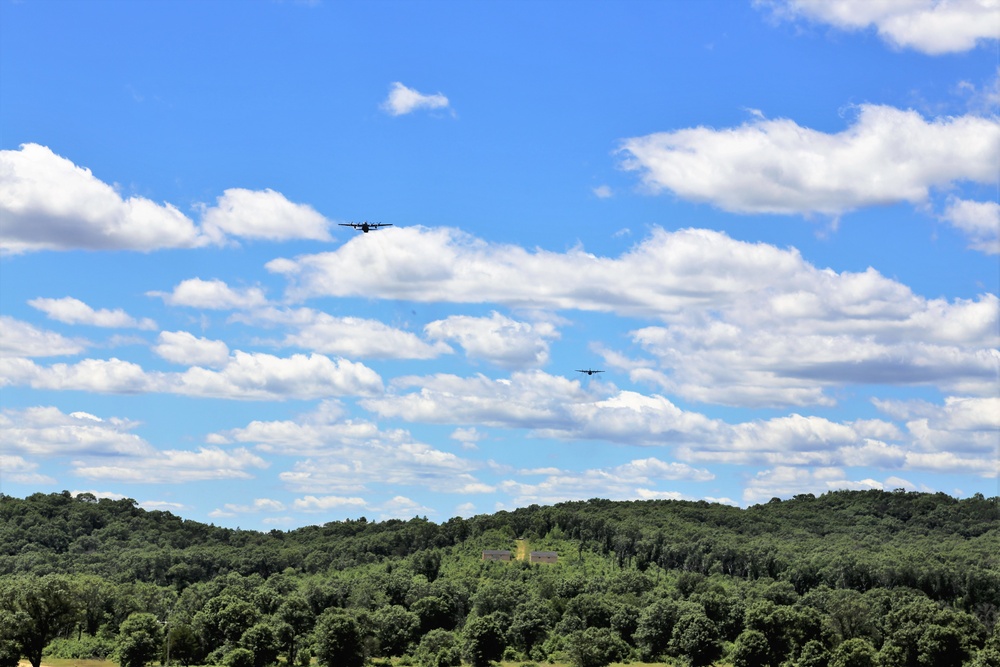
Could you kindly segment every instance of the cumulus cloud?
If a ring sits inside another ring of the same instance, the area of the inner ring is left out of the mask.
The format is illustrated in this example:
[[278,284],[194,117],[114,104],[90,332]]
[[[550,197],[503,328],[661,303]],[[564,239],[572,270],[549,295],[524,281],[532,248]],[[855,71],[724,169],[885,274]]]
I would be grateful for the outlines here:
[[422,515],[436,514],[436,511],[432,508],[427,507],[405,496],[397,495],[380,505],[378,509],[381,520],[386,520],[392,518],[403,519],[407,519]]
[[969,116],[925,120],[919,113],[881,105],[862,104],[853,125],[840,133],[830,134],[803,127],[790,120],[757,118],[737,128],[717,129],[701,127],[664,132],[623,140],[624,169],[639,172],[644,184],[655,192],[667,190],[684,199],[707,203],[733,213],[824,214],[835,216],[858,208],[902,202],[919,203],[927,199],[931,189],[965,181],[992,183],[996,180],[996,167],[1000,160],[1000,119]]
[[381,105],[382,110],[393,116],[405,115],[421,109],[448,109],[450,104],[448,98],[439,93],[431,95],[423,94],[398,82],[393,82],[388,97]]
[[29,305],[43,312],[50,318],[68,324],[82,324],[100,327],[115,328],[136,328],[146,330],[152,330],[157,328],[156,322],[149,318],[143,318],[139,320],[129,315],[122,309],[109,310],[105,309],[96,310],[80,300],[70,297],[61,298],[38,298],[28,301]]
[[280,479],[292,490],[305,493],[356,492],[375,484],[405,485],[455,493],[472,493],[492,491],[492,487],[483,484],[473,475],[478,465],[453,454],[414,440],[409,432],[398,429],[382,431],[373,423],[361,420],[342,420],[337,410],[330,410],[328,405],[323,405],[314,412],[287,421],[253,421],[245,427],[217,434],[219,441],[253,444],[258,451],[292,456],[309,457],[296,463],[294,469],[280,473]]
[[251,287],[239,289],[230,288],[222,279],[204,280],[200,278],[193,278],[182,281],[169,293],[154,291],[147,292],[148,296],[160,297],[169,305],[218,310],[245,309],[264,305],[267,300],[261,288]]
[[270,189],[255,191],[239,188],[226,189],[214,207],[203,207],[201,222],[203,232],[215,242],[220,243],[230,236],[251,239],[261,239],[273,241],[283,241],[293,239],[332,240],[328,229],[331,223],[308,205],[292,203],[281,194]]
[[142,458],[131,458],[126,461],[114,461],[98,464],[82,461],[73,462],[75,475],[90,479],[112,480],[121,482],[162,483],[170,484],[184,482],[229,479],[252,479],[250,468],[267,468],[267,462],[244,448],[227,451],[217,447],[201,447],[197,451],[177,450],[163,450]]
[[3,410],[0,414],[0,444],[4,451],[46,457],[69,455],[102,456],[112,455],[127,456],[147,456],[156,451],[148,442],[130,431],[139,426],[135,422],[118,418],[103,419],[85,412],[65,414],[55,407],[40,407],[17,410]]
[[227,503],[220,509],[213,510],[209,515],[215,517],[230,517],[239,514],[253,514],[265,512],[281,512],[286,510],[285,504],[280,501],[266,498],[255,498],[251,504],[247,505],[233,504]]
[[182,331],[172,332],[163,331],[159,334],[158,343],[153,347],[153,351],[162,358],[176,364],[215,367],[222,367],[228,362],[230,353],[227,345],[222,341],[196,337],[191,333]]
[[[719,232],[694,229],[667,232],[660,229],[618,257],[601,257],[576,249],[561,253],[487,243],[452,229],[388,229],[378,245],[349,242],[335,251],[273,262],[267,267],[288,277],[290,298],[359,296],[418,301],[501,304],[511,308],[596,311],[656,320],[662,324],[632,331],[633,340],[652,357],[639,360],[607,348],[602,352],[610,366],[682,397],[704,402],[752,406],[832,404],[829,388],[854,383],[867,383],[938,386],[948,393],[977,394],[995,392],[1000,301],[990,293],[974,299],[927,299],[871,268],[861,272],[838,272],[809,265],[796,250],[737,241]],[[539,331],[501,327],[501,317],[443,319],[429,330],[485,355],[498,354],[509,343],[523,361],[545,350]],[[360,273],[367,275],[363,285],[353,278]]]
[[37,472],[39,465],[20,456],[0,454],[0,478],[9,482],[35,486],[51,484],[55,484],[56,480],[49,476]]
[[[884,402],[876,405],[900,423],[877,419],[837,422],[821,417],[795,414],[732,424],[680,408],[662,396],[619,390],[612,385],[589,383],[585,390],[579,383],[537,372],[513,374],[509,379],[490,380],[482,376],[463,378],[446,375],[395,380],[386,394],[362,401],[363,406],[382,417],[437,424],[486,424],[497,427],[527,429],[530,436],[571,441],[595,440],[634,446],[670,448],[681,462],[741,465],[848,467],[865,466],[886,469],[919,470],[941,473],[971,473],[986,477],[996,476],[1000,467],[996,456],[1000,419],[1000,399],[989,397],[950,397],[941,406]],[[534,475],[548,471],[523,471]]]
[[755,5],[769,8],[776,17],[792,20],[800,18],[812,21],[826,23],[845,30],[860,30],[875,27],[880,38],[897,48],[909,48],[931,55],[969,51],[981,43],[998,40],[1000,33],[1000,6],[994,0],[892,0],[877,2],[869,0],[755,0]]
[[553,470],[542,482],[531,484],[508,479],[500,484],[501,489],[514,497],[514,504],[521,506],[534,503],[547,504],[572,500],[582,500],[597,497],[621,500],[660,498],[680,499],[687,497],[677,492],[652,490],[645,487],[661,481],[705,481],[715,478],[708,470],[694,468],[682,463],[667,463],[654,457],[632,461],[616,467],[591,469],[580,472]]
[[[76,355],[85,350],[88,344],[84,341],[79,339],[69,339],[55,332],[38,329],[32,325],[8,316],[0,315],[0,357],[34,357]],[[0,386],[4,385],[1,377],[0,379]]]
[[941,216],[968,237],[970,242],[970,247],[988,254],[1000,254],[1000,203],[993,201],[980,202],[953,198]]
[[89,169],[76,166],[69,160],[38,144],[24,144],[17,150],[0,150],[0,248],[9,253],[43,250],[87,249],[92,250],[130,250],[149,251],[164,248],[188,248],[202,245],[208,241],[190,219],[170,204],[159,204],[142,197],[123,198],[116,189],[94,177]]
[[427,343],[411,332],[389,326],[377,320],[354,317],[337,317],[323,312],[305,308],[281,310],[270,308],[233,316],[235,321],[284,325],[296,329],[277,344],[283,347],[297,347],[323,353],[341,355],[354,358],[401,359],[430,359],[454,351],[444,342]]
[[529,323],[517,321],[493,311],[490,317],[452,316],[425,325],[425,331],[431,339],[453,341],[462,346],[469,358],[484,359],[503,368],[520,369],[545,365],[549,357],[548,340],[560,336],[553,324],[546,322]]
[[273,400],[326,398],[331,396],[376,394],[382,392],[382,382],[377,373],[360,363],[318,355],[294,355],[284,358],[266,354],[235,351],[218,370],[195,366],[179,373],[147,372],[140,365],[118,359],[86,359],[74,364],[55,364],[45,367],[23,358],[0,358],[0,386],[30,386],[37,389],[91,391],[101,393],[170,393],[182,395],[247,400]]
[[759,473],[748,482],[743,493],[743,499],[747,504],[758,503],[776,497],[788,497],[799,494],[810,493],[824,493],[837,490],[865,490],[876,489],[881,490],[901,488],[916,490],[913,484],[903,479],[893,476],[881,481],[870,478],[859,480],[850,480],[842,468],[826,467],[812,469],[783,466],[779,466]]
[[229,242],[235,238],[262,239],[276,241],[295,239],[329,240],[329,221],[308,206],[291,202],[274,190],[254,191],[236,188],[226,190],[214,206],[200,205],[201,218],[200,225],[169,203],[160,204],[140,196],[123,197],[116,187],[103,182],[85,168],[41,145],[29,143],[21,145],[18,150],[0,150],[0,253],[12,254],[44,250],[132,250],[145,252],[169,248],[192,248]]

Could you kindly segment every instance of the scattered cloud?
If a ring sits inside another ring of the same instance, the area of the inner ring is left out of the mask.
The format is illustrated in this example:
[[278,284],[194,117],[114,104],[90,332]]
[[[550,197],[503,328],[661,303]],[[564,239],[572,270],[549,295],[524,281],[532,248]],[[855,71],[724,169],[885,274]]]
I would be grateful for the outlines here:
[[319,241],[330,241],[329,227],[331,223],[308,205],[292,203],[280,193],[269,189],[255,191],[239,188],[226,189],[214,207],[202,207],[201,223],[204,234],[215,243],[222,243],[231,237],[277,241],[296,239],[307,239]]
[[276,344],[282,347],[296,347],[323,353],[341,355],[353,358],[399,359],[431,359],[454,351],[444,342],[427,343],[411,332],[389,326],[376,320],[354,317],[336,317],[323,312],[305,308],[279,310],[272,307],[234,316],[233,320],[248,323],[286,326],[295,329]]
[[990,0],[893,0],[878,2],[867,0],[753,0],[756,6],[768,8],[777,17],[789,20],[804,19],[828,24],[844,30],[864,30],[874,27],[880,38],[896,48],[909,48],[931,55],[963,52],[968,51],[983,43],[1000,39],[1000,5]]
[[249,479],[253,477],[248,468],[267,468],[267,462],[243,448],[227,451],[217,447],[201,447],[198,451],[176,450],[162,450],[146,457],[104,462],[88,461],[73,461],[74,473],[80,477],[120,482],[163,484],[229,479]]
[[[982,394],[995,391],[1000,301],[989,293],[974,299],[927,299],[873,269],[839,273],[807,264],[797,250],[735,240],[719,232],[694,229],[667,232],[659,228],[619,257],[601,257],[576,249],[561,253],[488,243],[450,229],[388,229],[379,245],[346,243],[335,251],[269,263],[268,267],[288,277],[290,299],[358,296],[431,302],[500,304],[511,308],[610,312],[620,316],[659,320],[659,325],[633,330],[632,339],[652,357],[636,360],[629,354],[604,348],[606,363],[640,381],[693,401],[747,406],[833,404],[829,388],[861,383],[937,386],[950,393]],[[553,325],[525,325],[495,314],[488,318],[455,317],[429,324],[427,333],[460,343],[470,355],[512,368],[524,368],[547,360],[547,339],[557,336]],[[363,270],[367,278],[362,286],[351,278]]]
[[988,254],[1000,254],[1000,203],[993,201],[974,201],[952,198],[942,216],[944,220],[950,223],[968,237],[970,241],[969,247]]
[[117,188],[100,180],[88,169],[79,166],[42,145],[27,143],[14,150],[0,150],[0,254],[16,254],[46,250],[129,250],[147,252],[170,248],[190,248],[229,243],[238,238],[280,241],[293,239],[330,240],[328,221],[309,206],[290,202],[281,194],[272,190],[254,191],[236,188],[225,190],[214,206],[199,205],[200,225],[169,203],[160,204],[141,196],[124,197]]
[[641,498],[646,499],[653,498],[690,499],[678,492],[649,490],[645,486],[665,480],[671,481],[682,480],[705,481],[715,477],[705,469],[696,469],[682,463],[667,463],[655,458],[637,460],[612,468],[589,469],[581,472],[557,471],[550,474],[542,481],[536,484],[528,484],[511,480],[504,481],[500,486],[503,491],[513,496],[515,505],[522,506],[534,503],[549,504],[571,500],[583,500],[596,497],[620,500]]
[[45,313],[49,318],[68,324],[80,324],[111,328],[136,328],[144,330],[155,330],[157,326],[156,322],[149,318],[136,319],[126,313],[121,309],[110,310],[106,309],[96,310],[80,300],[70,297],[61,298],[38,298],[27,301],[30,306]]
[[381,105],[382,110],[393,116],[405,115],[421,109],[449,109],[450,105],[448,98],[439,93],[430,95],[423,94],[398,82],[393,82],[388,97]]
[[195,337],[192,333],[181,331],[171,332],[164,331],[159,334],[158,343],[153,347],[153,351],[162,358],[172,363],[185,365],[204,366],[215,368],[225,366],[229,359],[230,352],[228,346],[222,341]]
[[36,487],[44,485],[55,484],[57,480],[49,476],[37,472],[39,465],[20,456],[4,454],[0,454],[0,478],[9,482],[23,484]]
[[336,410],[330,410],[328,405],[321,405],[318,410],[293,420],[277,421],[254,421],[245,427],[217,434],[216,441],[253,444],[258,451],[309,458],[299,460],[292,469],[281,473],[279,477],[291,490],[305,493],[356,492],[377,484],[404,485],[454,493],[480,493],[493,490],[473,476],[477,466],[473,462],[417,441],[407,431],[398,429],[383,431],[370,421],[342,420]]
[[779,466],[759,473],[749,480],[743,492],[743,501],[748,504],[760,503],[775,497],[787,498],[794,495],[808,493],[823,493],[839,490],[890,490],[904,487],[908,490],[918,490],[913,484],[903,479],[892,476],[883,481],[867,478],[860,480],[850,480],[842,468],[826,467],[812,469],[783,466]]
[[431,339],[453,341],[463,348],[469,358],[486,360],[502,368],[517,369],[541,366],[547,363],[549,358],[548,340],[559,337],[558,330],[550,323],[542,321],[533,324],[514,320],[493,311],[489,317],[453,316],[425,325],[425,332]]
[[313,399],[344,395],[368,395],[382,392],[382,382],[377,373],[360,363],[342,359],[333,359],[319,354],[278,357],[269,354],[234,351],[218,370],[195,366],[179,373],[147,372],[138,364],[118,359],[86,359],[73,364],[55,364],[45,367],[23,358],[0,358],[0,386],[30,386],[37,389],[90,391],[100,393],[171,393],[179,395],[249,400]]
[[169,204],[159,204],[142,197],[123,198],[116,189],[94,177],[89,169],[76,166],[69,160],[38,144],[22,144],[19,150],[0,150],[0,250],[13,254],[42,250],[66,250],[70,249],[150,251],[165,248],[189,248],[207,243],[191,219]]
[[[69,339],[55,332],[39,329],[30,324],[5,315],[0,315],[0,357],[35,357],[75,355],[84,351],[88,346],[87,342],[80,339]],[[0,387],[4,382],[0,377]]]
[[267,301],[263,291],[259,288],[251,287],[240,289],[230,288],[222,279],[204,280],[200,278],[193,278],[182,281],[169,293],[154,291],[147,292],[147,296],[160,297],[169,305],[215,310],[244,309],[265,305]]
[[139,425],[134,422],[118,418],[103,419],[85,412],[76,412],[65,414],[55,407],[32,407],[18,410],[6,409],[0,412],[0,447],[6,452],[46,457],[67,456],[124,456],[145,457],[155,454],[155,448],[139,436],[130,432]]
[[994,184],[1000,156],[1000,118],[965,116],[926,120],[918,112],[867,103],[859,106],[854,125],[836,135],[805,128],[788,119],[771,120],[758,117],[739,127],[719,130],[703,126],[625,139],[622,144],[624,169],[639,172],[643,182],[653,193],[667,190],[685,200],[707,203],[732,213],[821,214],[836,216],[859,208],[903,202],[918,203],[926,201],[931,189],[965,181]]

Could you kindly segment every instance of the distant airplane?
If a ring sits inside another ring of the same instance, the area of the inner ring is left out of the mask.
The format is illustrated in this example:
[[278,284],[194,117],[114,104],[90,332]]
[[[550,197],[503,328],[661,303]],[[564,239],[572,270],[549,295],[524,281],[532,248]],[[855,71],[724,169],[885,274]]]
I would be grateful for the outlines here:
[[341,226],[351,227],[364,233],[368,233],[371,229],[378,229],[382,227],[392,226],[392,223],[370,223],[366,221],[361,223],[337,223]]
[[587,374],[589,376],[598,373],[605,372],[602,370],[597,370],[587,369],[583,370],[579,369],[575,369],[579,372]]

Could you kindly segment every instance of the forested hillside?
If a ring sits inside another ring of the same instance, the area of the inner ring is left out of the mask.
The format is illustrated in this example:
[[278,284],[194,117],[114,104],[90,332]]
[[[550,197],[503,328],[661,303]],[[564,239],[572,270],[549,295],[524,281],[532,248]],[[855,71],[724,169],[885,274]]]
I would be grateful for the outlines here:
[[[626,659],[697,665],[882,665],[887,666],[1000,665],[1000,522],[997,498],[956,499],[943,494],[846,490],[743,508],[701,502],[596,500],[530,507],[436,524],[422,518],[376,522],[361,519],[266,533],[215,527],[140,508],[131,500],[100,500],[89,494],[38,494],[22,499],[0,495],[0,667],[25,656],[37,667],[43,654],[66,657],[110,657],[129,667],[169,657],[172,663],[262,667],[275,662],[306,665],[311,658],[330,667],[368,662],[429,665],[486,664],[492,660],[558,660],[589,667]],[[532,550],[558,551],[556,565],[481,561],[483,549],[515,549],[515,539],[525,537]]]

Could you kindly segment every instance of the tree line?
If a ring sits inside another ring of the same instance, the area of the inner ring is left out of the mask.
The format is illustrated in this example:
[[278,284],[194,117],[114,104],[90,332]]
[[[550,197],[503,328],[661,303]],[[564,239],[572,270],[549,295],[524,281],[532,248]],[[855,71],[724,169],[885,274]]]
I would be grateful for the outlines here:
[[[39,667],[43,656],[112,658],[124,667],[141,667],[151,662],[236,667],[389,664],[482,666],[501,659],[539,662],[555,658],[582,667],[596,667],[620,660],[671,661],[677,664],[792,667],[1000,665],[1000,516],[997,498],[964,498],[900,491],[840,491],[773,501],[744,509],[704,502],[594,500],[524,508],[435,524],[425,518],[371,522],[364,518],[271,532],[221,528],[138,507],[134,500],[98,499],[90,494],[36,494],[20,499],[0,494],[0,667],[12,667],[22,657]],[[483,549],[511,549],[520,536],[536,548],[560,552],[558,565],[482,562]]]

